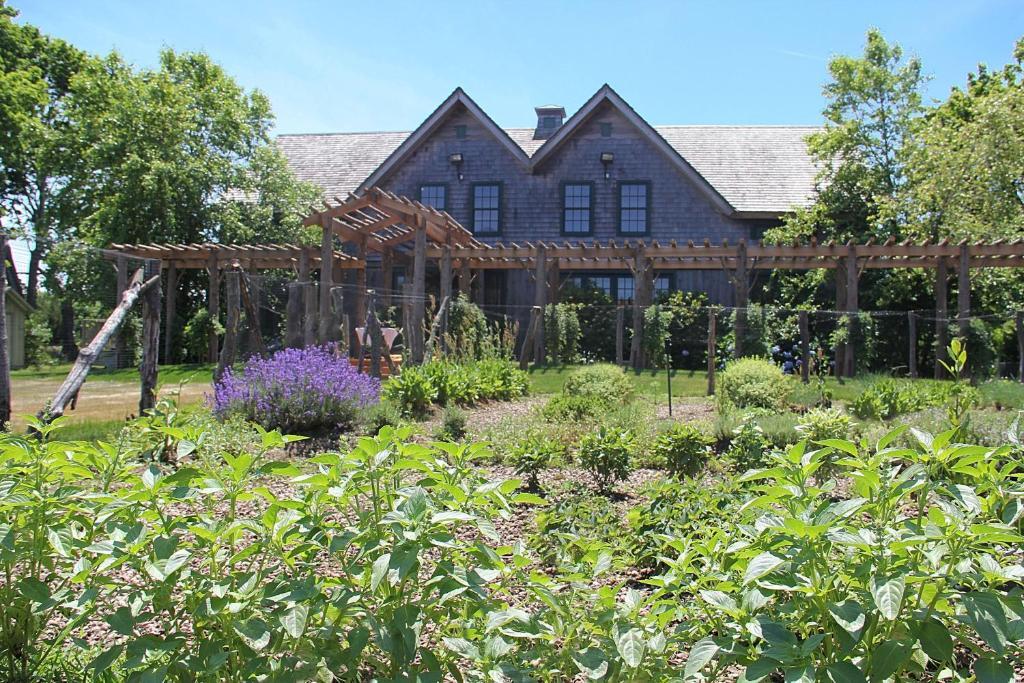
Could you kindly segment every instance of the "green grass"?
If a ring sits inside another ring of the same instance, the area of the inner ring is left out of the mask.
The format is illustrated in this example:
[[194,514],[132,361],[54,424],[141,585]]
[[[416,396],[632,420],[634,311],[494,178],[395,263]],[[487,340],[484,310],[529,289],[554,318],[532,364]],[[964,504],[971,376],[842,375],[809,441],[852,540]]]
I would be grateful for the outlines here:
[[[567,365],[554,367],[535,367],[529,370],[532,394],[553,394],[561,392],[566,379],[573,371],[582,366],[576,365]],[[667,379],[665,370],[654,370],[636,371],[626,368],[625,373],[631,378],[635,391],[639,395],[667,400]],[[672,372],[672,395],[680,397],[701,397],[706,395],[707,383],[705,372],[677,370]]]
[[[177,384],[188,379],[193,383],[202,383],[206,384],[211,383],[215,364],[180,364],[178,365],[161,365],[158,369],[159,382],[164,385]],[[46,365],[11,371],[11,379],[48,379],[61,380],[70,372],[71,364]],[[139,380],[138,367],[132,367],[114,370],[110,370],[96,367],[90,370],[87,381],[108,381],[135,382]]]
[[70,421],[52,436],[63,441],[113,441],[126,423],[124,420],[83,420],[79,421]]

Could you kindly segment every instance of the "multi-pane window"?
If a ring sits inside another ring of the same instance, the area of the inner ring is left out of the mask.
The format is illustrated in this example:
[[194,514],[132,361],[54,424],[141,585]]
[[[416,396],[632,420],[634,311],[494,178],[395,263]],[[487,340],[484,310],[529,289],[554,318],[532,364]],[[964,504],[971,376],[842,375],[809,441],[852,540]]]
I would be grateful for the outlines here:
[[567,234],[589,234],[591,230],[592,198],[592,186],[588,184],[566,184],[563,188],[563,232]]
[[654,282],[654,293],[656,298],[661,295],[670,292],[672,289],[672,279],[670,274],[661,274],[663,275],[658,275]]
[[426,205],[442,211],[446,210],[446,186],[442,184],[426,184],[420,186],[420,202]]
[[588,278],[590,287],[597,289],[610,296],[612,293],[612,278],[608,276],[593,276]]
[[633,301],[635,294],[635,282],[633,276],[619,276],[617,279],[617,293],[616,297],[619,302],[629,302]]
[[498,233],[500,229],[500,223],[501,185],[494,183],[473,185],[473,232],[479,234]]
[[648,228],[649,184],[642,182],[628,182],[620,184],[620,204],[619,231],[623,234],[647,234]]

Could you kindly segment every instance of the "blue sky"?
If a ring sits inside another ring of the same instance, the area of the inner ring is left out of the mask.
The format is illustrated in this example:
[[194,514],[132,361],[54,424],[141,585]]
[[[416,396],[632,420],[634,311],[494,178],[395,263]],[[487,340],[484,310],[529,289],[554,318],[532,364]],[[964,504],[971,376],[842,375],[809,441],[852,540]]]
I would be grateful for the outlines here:
[[980,62],[999,67],[1009,61],[1014,41],[1024,33],[1024,3],[1019,0],[746,2],[543,2],[447,1],[392,2],[129,0],[12,0],[24,19],[93,53],[116,49],[137,65],[153,65],[162,46],[205,51],[247,87],[258,87],[270,96],[277,118],[277,133],[367,130],[408,130],[418,125],[453,88],[460,85],[502,126],[533,126],[533,105],[560,103],[571,113],[606,81],[653,124],[718,123],[812,124],[819,122],[828,56],[860,53],[866,28],[873,25],[922,59],[930,76],[929,97],[942,98]]

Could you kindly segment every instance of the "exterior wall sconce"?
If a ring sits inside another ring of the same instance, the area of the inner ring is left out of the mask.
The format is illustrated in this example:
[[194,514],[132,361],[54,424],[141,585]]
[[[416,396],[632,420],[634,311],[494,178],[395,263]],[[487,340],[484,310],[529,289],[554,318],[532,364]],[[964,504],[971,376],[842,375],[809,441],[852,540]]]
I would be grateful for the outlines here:
[[459,181],[463,180],[462,166],[464,159],[462,153],[454,153],[449,156],[449,161],[455,168],[457,177]]
[[610,168],[614,160],[614,154],[610,152],[602,152],[600,156],[600,160],[604,168],[604,175],[605,179],[610,179]]

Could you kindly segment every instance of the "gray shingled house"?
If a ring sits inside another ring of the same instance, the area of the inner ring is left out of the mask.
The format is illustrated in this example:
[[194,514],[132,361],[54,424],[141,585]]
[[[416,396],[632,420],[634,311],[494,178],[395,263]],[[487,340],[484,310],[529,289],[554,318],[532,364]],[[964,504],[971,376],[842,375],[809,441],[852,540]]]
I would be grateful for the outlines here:
[[[457,89],[413,132],[390,132],[282,135],[276,140],[298,177],[321,185],[327,197],[344,197],[376,185],[445,210],[485,242],[563,241],[623,239],[710,241],[756,239],[786,213],[811,202],[816,168],[806,149],[805,137],[815,128],[803,126],[651,126],[611,88],[605,84],[569,119],[561,106],[537,106],[537,127],[502,129],[461,89]],[[485,303],[515,310],[532,302],[532,289],[526,272],[488,271],[483,286]],[[729,304],[734,294],[723,271],[659,272],[656,289],[706,290],[711,302]],[[565,273],[565,277],[603,289],[620,301],[630,301],[635,286],[630,272]],[[370,266],[368,281],[380,287],[379,276]]]

